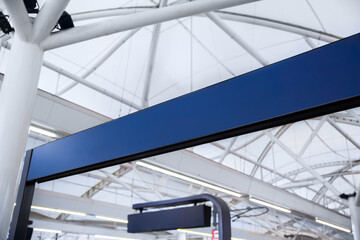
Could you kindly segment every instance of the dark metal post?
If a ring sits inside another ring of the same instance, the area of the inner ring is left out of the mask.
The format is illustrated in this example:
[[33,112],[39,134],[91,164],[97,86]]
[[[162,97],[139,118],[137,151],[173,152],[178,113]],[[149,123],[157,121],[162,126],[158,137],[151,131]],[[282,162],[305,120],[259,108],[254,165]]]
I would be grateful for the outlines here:
[[17,198],[16,203],[14,210],[9,232],[8,240],[25,240],[26,238],[31,239],[26,235],[32,232],[27,230],[27,225],[28,227],[30,213],[34,192],[35,187],[35,183],[27,183],[26,181],[31,160],[32,150],[26,152],[23,169],[19,186]]

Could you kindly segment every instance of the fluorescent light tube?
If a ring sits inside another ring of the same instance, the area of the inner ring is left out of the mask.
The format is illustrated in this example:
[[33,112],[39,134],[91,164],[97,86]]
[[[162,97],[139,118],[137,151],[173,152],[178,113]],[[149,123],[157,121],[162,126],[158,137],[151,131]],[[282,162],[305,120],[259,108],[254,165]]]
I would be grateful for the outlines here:
[[42,129],[43,128],[39,128],[34,126],[30,126],[29,128],[29,132],[30,131],[37,133],[53,138],[57,138],[60,137],[56,134],[50,131]]
[[343,231],[349,233],[351,233],[351,230],[337,225],[330,223],[320,219],[316,218],[316,222],[330,227]]
[[109,217],[101,216],[96,215],[95,217],[99,219],[107,220],[115,222],[126,223],[127,225],[128,221],[126,220],[114,218]]
[[137,239],[128,238],[122,237],[108,236],[102,235],[95,235],[95,238],[106,239],[112,239],[127,240],[139,240]]
[[81,216],[86,216],[86,213],[84,213],[72,211],[65,210],[59,209],[50,208],[37,206],[32,205],[31,208],[32,209],[47,211],[49,211],[54,212],[67,214]]
[[198,235],[203,236],[210,237],[213,235],[209,233],[205,233],[191,230],[181,229],[177,229],[178,232],[182,232],[185,233]]
[[61,233],[61,231],[57,230],[46,229],[38,228],[33,228],[33,231],[45,232],[52,233]]
[[[212,234],[208,233],[205,233],[197,231],[190,230],[184,229],[177,229],[178,232],[181,232],[191,234],[203,236],[210,237],[212,237]],[[231,237],[231,240],[244,240],[246,239]]]
[[251,197],[249,197],[249,200],[256,203],[272,208],[278,210],[288,213],[291,213],[291,210],[287,209],[288,208],[281,207],[277,205],[272,204],[258,199]]
[[241,197],[241,194],[238,193],[234,191],[205,182],[194,178],[183,175],[176,172],[165,169],[157,166],[140,161],[137,161],[136,164],[143,167],[159,172],[169,175],[173,177],[177,178],[193,183],[218,191],[237,197]]

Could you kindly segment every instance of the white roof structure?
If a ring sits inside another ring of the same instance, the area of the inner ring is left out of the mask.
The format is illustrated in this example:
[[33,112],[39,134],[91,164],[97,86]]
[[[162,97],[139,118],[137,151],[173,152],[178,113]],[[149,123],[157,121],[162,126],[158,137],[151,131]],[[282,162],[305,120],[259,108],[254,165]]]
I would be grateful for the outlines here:
[[[355,0],[286,0],[240,1],[229,8],[210,9],[215,0],[151,0],[105,1],[71,0],[65,10],[72,15],[75,26],[84,30],[74,37],[78,43],[67,45],[68,39],[61,37],[62,30],[45,41],[44,48],[49,49],[45,54],[27,147],[29,149],[65,136],[211,85],[350,36],[360,31],[360,2]],[[360,186],[360,107],[311,119],[189,148],[179,151],[40,184],[36,188],[31,217],[35,230],[32,239],[143,239],[181,239],[185,233],[188,239],[209,239],[210,229],[197,229],[193,232],[172,231],[133,235],[126,233],[126,215],[132,212],[132,204],[187,196],[207,192],[224,198],[233,212],[233,239],[353,239],[353,235],[345,230],[351,229],[349,205],[338,196],[342,193],[354,193]],[[1,36],[0,71],[4,72],[13,38],[5,34]],[[249,207],[262,207],[263,203],[251,201],[252,197],[292,211],[288,212],[271,207],[255,209],[243,215],[234,216]],[[84,41],[95,27],[109,35]],[[342,231],[317,221],[316,217],[343,227]],[[161,19],[170,7],[175,7],[165,22]],[[181,8],[192,2],[203,7]],[[111,34],[110,26],[119,27],[117,33]],[[38,0],[40,8],[45,5],[46,0]],[[233,190],[236,194],[227,192],[222,188]],[[6,14],[7,8],[0,6]],[[46,229],[60,232],[46,232]]]

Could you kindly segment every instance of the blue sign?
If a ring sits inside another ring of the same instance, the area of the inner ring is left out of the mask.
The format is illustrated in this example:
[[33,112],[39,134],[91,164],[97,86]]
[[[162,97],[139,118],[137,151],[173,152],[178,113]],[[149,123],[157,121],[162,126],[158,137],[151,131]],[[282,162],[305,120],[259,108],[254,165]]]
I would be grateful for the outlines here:
[[284,123],[288,121],[295,121],[360,105],[360,33],[348,38],[263,68],[214,85],[98,126],[47,144],[34,149],[27,181],[43,181],[125,162],[219,139]]

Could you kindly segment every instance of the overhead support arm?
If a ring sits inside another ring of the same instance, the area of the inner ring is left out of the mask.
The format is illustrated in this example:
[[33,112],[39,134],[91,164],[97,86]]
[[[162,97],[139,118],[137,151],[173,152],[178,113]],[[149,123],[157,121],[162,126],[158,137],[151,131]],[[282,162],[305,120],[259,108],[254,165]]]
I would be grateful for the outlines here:
[[[341,39],[341,37],[329,33],[314,29],[308,28],[303,26],[280,21],[256,16],[231,12],[221,11],[215,11],[218,16],[224,20],[227,20],[239,22],[256,25],[297,34],[302,36],[319,40],[330,43]],[[112,17],[134,13],[138,13],[140,11],[146,11],[150,10],[155,7],[134,7],[132,8],[119,8],[109,9],[101,11],[96,11],[81,13],[76,14],[72,15],[74,21],[79,21]],[[206,15],[197,15],[201,17]],[[181,3],[178,0],[177,4]]]
[[[274,142],[272,141],[270,141],[262,152],[257,161],[260,164],[262,164],[263,161],[272,148],[274,144]],[[275,135],[275,137],[279,138],[289,129],[292,124],[287,124],[289,125],[282,126],[279,130]],[[250,175],[253,176],[255,176],[260,166],[261,165],[254,165],[253,169],[252,170]]]
[[317,125],[316,127],[312,132],[310,136],[302,147],[297,156],[299,158],[301,158],[313,140],[317,135],[321,128],[324,124],[325,122],[328,118],[327,116],[323,116],[320,121]]
[[360,121],[360,116],[354,111],[350,109],[351,110],[347,110],[348,113],[357,120]]
[[39,43],[43,40],[49,35],[56,25],[60,17],[68,4],[70,0],[47,0],[41,9],[35,20],[33,28],[33,42],[38,43]]
[[[58,73],[75,81],[76,82],[88,87],[113,99],[123,103],[137,110],[139,110],[143,108],[141,106],[131,102],[125,98],[121,97],[114,93],[110,92],[107,90],[99,86],[68,71],[45,60],[44,60],[42,64],[43,66],[48,68]],[[7,42],[2,42],[2,46],[8,49],[11,49],[11,44]]]
[[212,52],[207,48],[205,44],[201,42],[199,38],[180,20],[178,20],[178,23],[184,28],[186,32],[188,32],[191,36],[206,52],[221,66],[222,66],[230,75],[235,76],[237,75],[232,71],[231,71],[229,67],[228,67]]
[[330,125],[332,126],[342,135],[353,144],[356,148],[360,150],[360,143],[359,143],[352,137],[343,130],[339,125],[335,123],[332,119],[328,118],[327,120]]
[[3,0],[3,2],[14,26],[17,35],[21,40],[26,41],[30,40],[32,35],[32,24],[29,19],[27,11],[24,4],[22,0]]
[[149,56],[147,66],[144,84],[144,86],[142,98],[142,107],[144,107],[144,108],[149,106],[148,101],[152,76],[155,61],[158,42],[161,26],[161,24],[158,24],[154,26],[152,41],[151,43]]
[[185,151],[179,151],[157,156],[148,161],[150,163],[168,170],[175,171],[187,176],[192,177],[206,181],[210,180],[219,185],[241,193],[253,196],[253,197],[261,199],[298,212],[302,212],[306,215],[320,218],[342,226],[350,227],[350,221],[347,217],[311,201],[267,183],[232,169],[193,153]]
[[246,51],[252,56],[263,66],[265,66],[269,64],[267,60],[262,56],[254,49],[232,29],[225,23],[223,22],[221,18],[214,13],[213,12],[209,12],[205,15],[211,20],[228,35],[236,42]]
[[316,46],[312,40],[308,37],[306,36],[304,36],[304,39],[307,44],[308,44],[311,49],[315,49],[316,47]]
[[[113,44],[104,52],[102,54],[91,66],[87,68],[87,70],[79,77],[84,79],[86,78],[91,74],[99,67],[109,58],[113,55],[114,52],[124,44],[134,35],[141,29],[139,28],[133,30]],[[57,95],[61,95],[65,93],[74,87],[79,83],[75,81],[65,85],[57,91]]]
[[110,17],[114,17],[123,15],[134,14],[142,11],[146,11],[151,10],[157,8],[157,6],[151,6],[141,7],[139,6],[137,7],[113,8],[104,10],[97,10],[82,12],[72,14],[72,18],[74,22],[80,21],[84,21],[88,20],[95,19]]
[[273,141],[277,144],[288,154],[295,160],[299,163],[311,173],[316,179],[337,196],[339,196],[341,193],[332,185],[318,173],[314,170],[306,163],[294,153],[269,131],[265,131],[265,134]]
[[241,22],[271,28],[296,34],[327,42],[333,42],[341,39],[341,37],[321,31],[309,28],[302,26],[276,20],[265,18],[254,16],[243,14],[234,13],[222,11],[216,12],[218,16],[225,20],[229,20]]
[[221,163],[225,160],[226,156],[231,152],[232,145],[233,146],[237,139],[237,137],[235,137],[231,139],[229,144],[227,146],[220,159],[218,162]]
[[[160,31],[161,29],[161,23],[154,25],[152,40],[150,48],[150,51],[148,60],[146,72],[145,81],[142,99],[142,106],[147,108],[148,104],[148,100],[153,69],[156,56],[157,49]],[[167,5],[167,0],[161,0],[159,5],[159,9]]]
[[142,107],[136,104],[131,102],[124,98],[119,96],[118,95],[103,88],[76,75],[61,68],[51,63],[44,60],[42,65],[61,74],[75,81],[92,89],[109,97],[113,99],[123,103],[133,108],[138,110],[142,108]]
[[146,26],[176,19],[206,12],[236,6],[256,1],[258,0],[224,0],[220,1],[216,0],[209,0],[205,1],[197,1],[166,7],[153,10],[119,17],[102,21],[102,22],[90,24],[73,28],[66,31],[53,34],[43,42],[43,48],[47,50],[56,48],[100,37],[128,30]]

